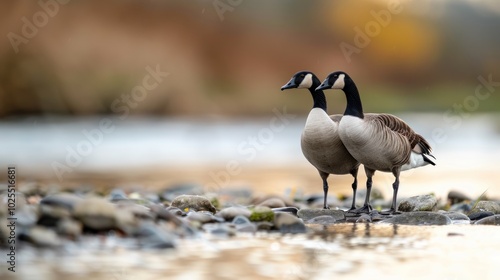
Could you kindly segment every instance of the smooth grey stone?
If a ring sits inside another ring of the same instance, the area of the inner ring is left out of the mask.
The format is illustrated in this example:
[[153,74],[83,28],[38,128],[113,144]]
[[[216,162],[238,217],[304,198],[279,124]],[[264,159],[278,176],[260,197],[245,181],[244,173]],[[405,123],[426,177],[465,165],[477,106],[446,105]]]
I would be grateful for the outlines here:
[[256,225],[252,223],[247,223],[249,224],[240,224],[236,225],[236,229],[238,232],[242,232],[253,233],[257,231],[257,227]]
[[359,223],[367,223],[372,222],[372,219],[370,215],[368,214],[363,214],[354,222]]
[[113,189],[110,193],[108,197],[110,201],[114,202],[117,201],[123,200],[127,200],[128,198],[125,192],[121,189]]
[[278,229],[279,229],[281,233],[304,233],[307,231],[305,226],[302,220],[291,214],[278,212],[279,213],[275,213],[274,222],[274,226]]
[[190,221],[195,221],[199,222],[203,224],[205,223],[218,222],[224,222],[224,220],[223,218],[214,216],[211,212],[204,211],[201,211],[197,212],[189,212],[187,215],[187,219]]
[[87,198],[79,202],[75,207],[74,211],[74,215],[86,228],[97,231],[114,229],[118,227],[117,215],[118,213],[116,205],[102,198],[96,197],[90,197],[92,198]]
[[324,225],[333,224],[339,221],[335,219],[335,217],[328,215],[324,215],[322,216],[318,216],[306,221],[306,224],[320,224]]
[[189,210],[198,211],[209,211],[215,214],[216,210],[210,201],[210,200],[203,196],[195,195],[181,195],[172,200],[171,206],[176,207],[180,209],[185,212],[188,212]]
[[69,210],[73,210],[76,204],[77,204],[83,200],[83,198],[71,193],[57,193],[59,194],[55,194],[44,197],[40,202],[40,205],[46,205],[63,207],[68,209]]
[[437,208],[437,198],[433,195],[418,195],[420,196],[415,196],[405,199],[402,200],[399,204],[397,208],[397,210],[403,212],[426,211],[435,211]]
[[25,240],[39,247],[57,247],[62,245],[62,241],[54,231],[48,228],[41,226],[35,226],[20,234],[19,238],[22,240]]
[[151,223],[144,223],[139,229],[137,234],[139,245],[143,248],[153,248],[157,249],[174,248],[175,246],[175,240],[173,235],[169,232]]
[[232,220],[232,224],[239,225],[247,224],[251,224],[250,220],[247,217],[240,215],[238,216],[237,216]]
[[228,225],[229,224],[221,223],[215,224],[213,223],[203,224],[202,229],[209,233],[217,236],[224,237],[234,236],[236,232],[236,230]]
[[462,213],[458,212],[453,212],[439,211],[438,213],[442,214],[449,217],[452,221],[454,224],[461,223],[469,224],[470,222],[470,218],[466,215]]
[[486,217],[475,222],[474,224],[479,225],[500,225],[500,215],[497,214],[492,216]]
[[274,223],[268,222],[264,221],[266,222],[258,222],[254,224],[257,226],[257,230],[269,231],[270,230],[274,227]]
[[403,213],[399,215],[395,215],[391,217],[378,223],[384,223],[406,225],[448,225],[452,223],[450,218],[442,214],[431,212],[419,211],[421,212],[413,212]]
[[487,211],[493,212],[495,214],[500,214],[500,206],[497,202],[493,201],[479,201],[471,211],[470,213],[482,212]]
[[479,212],[474,212],[468,215],[469,219],[474,221],[477,220],[483,219],[483,218],[495,215],[493,212],[489,211],[483,211]]
[[224,208],[215,215],[221,217],[227,221],[232,221],[235,217],[240,216],[250,217],[251,213],[252,212],[248,209],[243,207],[231,206],[233,207]]
[[297,213],[299,209],[295,207],[281,207],[279,208],[272,208],[271,210],[275,213],[280,212],[293,214],[293,215],[297,216]]
[[337,220],[343,220],[345,219],[345,215],[344,211],[340,210],[324,209],[300,209],[297,214],[298,217],[303,219],[304,221],[308,221],[315,217],[328,215],[326,216],[331,216]]
[[177,216],[185,216],[185,213],[180,209],[176,207],[175,207],[170,206],[166,208],[166,210],[173,214]]
[[452,204],[449,210],[451,212],[456,212],[467,213],[471,211],[472,207],[469,203],[460,202],[462,203]]
[[257,205],[258,206],[263,206],[271,208],[275,208],[286,207],[286,206],[285,202],[281,199],[276,197],[272,198],[270,198],[265,200]]
[[[150,207],[150,211],[155,214],[155,215],[158,220],[162,220],[171,222],[175,224],[175,225],[179,225],[182,223],[181,222],[177,215],[168,210],[164,207],[161,205],[154,205]],[[181,210],[176,208],[179,212],[181,212],[179,216],[182,216],[182,212]]]

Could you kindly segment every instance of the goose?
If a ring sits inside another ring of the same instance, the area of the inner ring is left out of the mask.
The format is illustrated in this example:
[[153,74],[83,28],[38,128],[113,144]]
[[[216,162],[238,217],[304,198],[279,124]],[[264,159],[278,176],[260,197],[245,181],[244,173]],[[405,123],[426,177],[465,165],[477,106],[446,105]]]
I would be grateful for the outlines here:
[[398,117],[388,114],[364,114],[360,97],[357,87],[348,74],[342,71],[330,73],[322,84],[315,90],[334,89],[339,89],[344,91],[347,101],[345,112],[339,124],[338,132],[341,140],[351,155],[357,160],[364,165],[367,176],[367,195],[362,209],[370,209],[369,199],[372,183],[372,178],[376,170],[384,172],[391,172],[396,177],[393,186],[393,196],[391,209],[382,214],[399,214],[396,210],[396,202],[399,185],[400,172],[430,164],[435,165],[435,158],[431,153],[431,148],[428,142],[420,135],[414,132],[411,127]]
[[312,109],[308,115],[304,129],[301,136],[301,148],[305,157],[318,171],[323,182],[324,198],[323,209],[329,209],[327,202],[327,196],[329,187],[327,180],[330,174],[351,174],[354,178],[352,185],[353,194],[352,205],[349,211],[354,211],[357,186],[357,177],[358,169],[360,164],[350,155],[340,138],[338,132],[339,123],[342,117],[340,114],[329,116],[327,113],[327,105],[326,98],[322,90],[314,90],[320,85],[320,81],[314,73],[307,71],[300,71],[294,75],[287,84],[281,87],[281,90],[308,88],[314,101]]

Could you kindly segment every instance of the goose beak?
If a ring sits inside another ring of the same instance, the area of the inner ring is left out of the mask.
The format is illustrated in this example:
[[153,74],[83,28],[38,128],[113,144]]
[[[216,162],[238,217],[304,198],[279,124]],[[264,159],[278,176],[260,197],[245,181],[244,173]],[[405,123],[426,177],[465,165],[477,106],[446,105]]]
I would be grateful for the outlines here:
[[292,79],[285,85],[281,87],[281,91],[292,88],[296,88],[299,86],[295,84],[295,79],[293,76]]
[[327,81],[324,81],[321,85],[316,88],[315,90],[320,90],[329,89],[331,88],[330,84],[329,86]]

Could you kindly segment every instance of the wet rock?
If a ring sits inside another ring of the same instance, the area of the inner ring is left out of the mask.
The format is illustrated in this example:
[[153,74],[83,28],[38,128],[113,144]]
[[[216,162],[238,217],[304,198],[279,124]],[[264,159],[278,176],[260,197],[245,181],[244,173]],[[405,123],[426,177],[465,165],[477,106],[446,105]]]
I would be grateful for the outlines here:
[[320,224],[324,225],[333,224],[339,221],[334,217],[329,215],[324,215],[322,216],[318,216],[306,221],[306,224]]
[[470,214],[468,216],[470,220],[474,221],[482,219],[486,217],[492,216],[495,215],[493,212],[489,211],[484,211],[480,212],[474,212]]
[[177,216],[184,216],[185,214],[182,210],[176,207],[175,207],[170,206],[166,208],[166,210],[173,214]]
[[251,210],[251,214],[249,218],[251,222],[260,222],[264,221],[273,222],[274,220],[274,212],[268,207],[262,206],[258,206]]
[[[323,195],[315,195],[308,197],[306,200],[307,203],[309,208],[312,208],[317,209],[315,208],[322,209],[323,207],[324,199]],[[345,204],[341,201],[335,196],[333,196],[329,195],[328,197],[327,195],[327,205],[330,207],[341,207]]]
[[297,216],[305,221],[308,221],[315,217],[328,215],[326,216],[331,216],[337,220],[343,220],[345,219],[345,215],[344,211],[340,210],[324,209],[301,209],[297,212]]
[[174,248],[175,246],[175,240],[173,235],[169,232],[159,227],[152,223],[144,223],[140,228],[137,234],[139,245],[143,248],[152,248],[157,249]]
[[128,200],[125,200],[117,201],[116,204],[118,211],[122,211],[123,210],[131,212],[134,216],[135,217],[144,220],[152,220],[156,219],[156,218],[153,212],[151,212],[149,208],[145,206],[138,204],[137,205],[134,201],[126,199]]
[[27,241],[39,247],[57,247],[63,244],[62,243],[61,240],[54,231],[42,226],[36,226],[31,228],[27,231],[20,234],[20,239]]
[[19,226],[26,227],[30,227],[37,223],[38,217],[38,213],[37,208],[33,205],[26,205],[26,206],[16,211],[16,218],[17,218],[16,222]]
[[475,222],[474,224],[479,225],[500,225],[500,215],[497,214],[495,215],[483,218]]
[[237,231],[240,232],[253,232],[257,231],[257,226],[251,222],[250,221],[247,217],[243,216],[237,216],[233,219],[232,224],[235,225]]
[[304,233],[306,232],[306,228],[302,220],[291,214],[287,213],[275,213],[274,222],[274,226],[278,229],[279,229],[281,233]]
[[489,211],[494,213],[495,214],[500,214],[500,206],[497,202],[493,201],[479,201],[471,211],[470,214],[474,213],[479,212]]
[[[285,205],[280,206],[276,205],[273,206],[279,207],[290,206],[294,206],[294,203],[290,200],[280,196],[276,195],[261,195],[263,196],[258,196],[254,198],[251,202],[251,204],[255,205],[259,205],[269,200],[273,199],[277,199],[282,201]],[[276,202],[278,201],[276,200],[275,200]]]
[[450,209],[449,210],[450,212],[454,212],[467,213],[471,211],[472,207],[469,203],[467,203],[461,202],[463,203],[459,203],[451,205]]
[[70,193],[57,193],[59,194],[55,194],[44,197],[40,202],[40,205],[59,206],[67,209],[71,211],[74,209],[75,205],[84,200],[80,197],[74,194]]
[[468,216],[462,213],[458,212],[453,212],[439,211],[438,213],[442,214],[448,217],[452,220],[453,224],[457,224],[458,223],[463,224],[469,224],[470,222],[470,220]]
[[[171,222],[176,225],[180,225],[182,223],[181,222],[177,215],[171,212],[162,206],[158,205],[153,205],[150,209],[155,215],[157,219],[157,220],[161,220],[169,222]],[[180,215],[182,215],[182,211],[179,209],[177,210],[181,212]]]
[[121,189],[113,189],[108,196],[108,199],[113,202],[119,201],[122,200],[127,200],[128,198],[125,192]]
[[297,216],[297,213],[299,209],[295,207],[281,207],[279,208],[274,208],[271,210],[275,213],[280,213],[278,212],[285,213],[289,213],[295,216]]
[[274,223],[268,222],[258,222],[253,224],[257,225],[256,226],[258,231],[269,231],[274,228]]
[[415,212],[401,213],[403,214],[393,216],[378,223],[400,224],[403,225],[447,225],[452,223],[451,219],[445,215],[433,212],[427,212],[421,211],[423,212]]
[[174,185],[163,190],[160,195],[161,198],[168,201],[172,201],[177,197],[183,195],[199,195],[203,194],[203,189],[200,185],[196,184],[185,183],[181,184]]
[[460,191],[453,190],[448,193],[447,198],[451,205],[455,204],[460,203],[466,201],[471,201],[471,198]]
[[236,229],[235,229],[224,223],[216,224],[213,223],[203,224],[203,230],[208,233],[219,237],[227,237],[234,236],[236,233]]
[[248,218],[251,214],[251,211],[246,208],[242,207],[233,206],[231,207],[225,208],[220,211],[215,215],[221,217],[227,221],[231,221],[232,220],[237,216],[243,216]]
[[376,210],[372,210],[369,215],[370,215],[372,222],[376,222],[384,220],[388,218],[388,215],[383,215],[379,213],[380,212]]
[[117,228],[117,215],[118,211],[115,205],[104,199],[96,197],[92,197],[83,200],[76,205],[74,211],[74,215],[86,228],[99,231],[104,230],[108,230]]
[[286,206],[285,202],[282,199],[278,198],[270,198],[264,201],[257,205],[259,206],[263,206],[271,208],[281,208]]
[[198,222],[202,224],[214,222],[223,222],[223,219],[221,218],[217,218],[210,212],[189,212],[187,215],[187,220],[191,221],[192,222]]
[[197,211],[209,211],[216,214],[216,209],[206,197],[195,195],[182,195],[175,198],[172,202],[171,206],[176,207],[186,212],[190,210]]
[[58,222],[56,230],[59,235],[65,236],[71,239],[75,240],[81,235],[82,231],[82,224],[79,222],[69,218],[67,218]]
[[435,211],[437,208],[437,202],[438,204],[437,198],[433,195],[422,195],[418,196],[415,196],[405,199],[400,202],[398,207],[398,211],[404,212],[425,211]]
[[368,214],[363,214],[358,218],[357,218],[355,222],[358,223],[367,223],[372,222],[372,219],[370,215]]

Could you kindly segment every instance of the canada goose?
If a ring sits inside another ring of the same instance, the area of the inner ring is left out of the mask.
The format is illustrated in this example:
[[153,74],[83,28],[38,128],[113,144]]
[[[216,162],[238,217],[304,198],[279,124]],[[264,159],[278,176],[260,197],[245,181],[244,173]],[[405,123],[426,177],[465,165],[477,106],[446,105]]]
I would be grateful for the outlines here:
[[339,134],[342,141],[352,156],[365,166],[367,177],[367,194],[363,208],[369,208],[369,198],[372,182],[372,177],[376,170],[393,173],[395,180],[393,184],[393,197],[391,209],[385,213],[391,214],[396,213],[396,203],[400,172],[406,170],[430,164],[435,165],[435,158],[431,153],[431,148],[428,142],[420,135],[416,133],[402,120],[392,115],[386,114],[364,114],[358,90],[354,82],[345,72],[338,71],[329,74],[322,84],[315,90],[332,89],[340,89],[344,91],[347,101],[346,109],[339,125]]
[[322,90],[314,90],[320,85],[320,81],[312,72],[306,71],[302,71],[295,74],[288,83],[281,88],[282,91],[287,89],[298,88],[308,88],[311,94],[314,102],[313,107],[308,116],[301,138],[301,148],[305,157],[318,171],[323,181],[324,199],[324,209],[329,209],[327,202],[328,184],[327,179],[330,174],[351,174],[354,178],[354,182],[352,183],[353,195],[352,205],[350,211],[355,210],[355,201],[357,186],[357,176],[359,164],[349,153],[343,144],[338,134],[338,128],[342,115],[340,114],[329,116],[327,113],[327,104],[325,96]]

